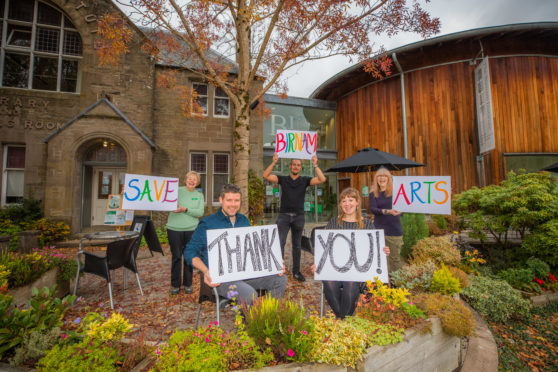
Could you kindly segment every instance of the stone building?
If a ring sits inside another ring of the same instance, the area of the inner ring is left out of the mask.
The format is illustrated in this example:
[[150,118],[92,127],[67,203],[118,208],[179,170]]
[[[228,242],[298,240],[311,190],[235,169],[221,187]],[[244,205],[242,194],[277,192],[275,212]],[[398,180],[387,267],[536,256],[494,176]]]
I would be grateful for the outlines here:
[[[43,200],[45,217],[69,222],[73,232],[88,231],[102,225],[108,195],[120,192],[125,172],[182,178],[188,170],[195,170],[202,174],[202,186],[208,211],[217,205],[220,185],[229,181],[232,171],[233,113],[228,97],[212,85],[196,79],[184,66],[163,65],[142,52],[141,45],[146,33],[132,25],[133,41],[129,52],[116,67],[99,66],[95,48],[97,19],[104,13],[119,11],[110,0],[0,0],[0,18],[3,30],[0,59],[0,128],[1,206],[16,202],[25,196]],[[178,70],[178,79],[198,91],[198,100],[207,111],[203,118],[187,118],[182,114],[179,95],[156,85],[157,75],[168,68]],[[262,119],[255,118],[252,124],[251,167],[261,174],[263,165]]]

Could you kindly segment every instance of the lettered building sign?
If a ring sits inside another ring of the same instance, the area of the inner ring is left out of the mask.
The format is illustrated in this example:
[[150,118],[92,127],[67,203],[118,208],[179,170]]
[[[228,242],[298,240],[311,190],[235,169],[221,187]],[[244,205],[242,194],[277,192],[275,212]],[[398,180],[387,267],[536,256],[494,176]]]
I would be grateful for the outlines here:
[[432,214],[451,214],[451,176],[394,176],[393,181],[392,208],[402,212]]
[[385,245],[384,230],[315,230],[315,253],[314,257],[316,268],[314,278],[318,280],[347,281],[363,282],[377,277],[384,283],[389,283],[387,257],[383,250]]
[[277,225],[265,225],[261,226],[207,230],[209,272],[213,283],[221,283],[273,275],[281,273],[283,269],[283,263],[277,228]]
[[177,209],[177,205],[179,182],[178,178],[169,178],[153,176],[130,174],[125,174],[125,180],[122,205],[122,209],[129,210],[146,210],[169,211]]
[[276,144],[275,151],[280,158],[310,159],[316,154],[317,146],[317,132],[311,131],[278,130],[276,134]]

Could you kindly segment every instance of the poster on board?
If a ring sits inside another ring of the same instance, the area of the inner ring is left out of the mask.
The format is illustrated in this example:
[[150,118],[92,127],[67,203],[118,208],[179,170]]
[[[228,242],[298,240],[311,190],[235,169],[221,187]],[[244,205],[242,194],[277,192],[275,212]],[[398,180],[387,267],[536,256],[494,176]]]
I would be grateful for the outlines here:
[[394,176],[393,181],[392,208],[401,212],[430,214],[451,215],[451,176]]
[[123,196],[122,209],[129,210],[142,210],[171,211],[177,209],[177,205],[179,182],[178,178],[171,178],[132,174],[125,174],[125,179]]
[[317,132],[313,131],[280,130],[277,130],[276,135],[276,142],[275,151],[278,155],[279,158],[311,159],[316,154],[317,148]]
[[316,230],[315,231],[314,254],[314,261],[316,268],[314,280],[351,281],[364,282],[368,280],[374,280],[374,276],[384,283],[389,283],[387,257],[383,249],[385,243],[384,230]]
[[213,284],[254,278],[278,274],[283,271],[283,263],[278,234],[277,225],[263,225],[259,226],[223,229],[207,230],[207,240],[209,271]]

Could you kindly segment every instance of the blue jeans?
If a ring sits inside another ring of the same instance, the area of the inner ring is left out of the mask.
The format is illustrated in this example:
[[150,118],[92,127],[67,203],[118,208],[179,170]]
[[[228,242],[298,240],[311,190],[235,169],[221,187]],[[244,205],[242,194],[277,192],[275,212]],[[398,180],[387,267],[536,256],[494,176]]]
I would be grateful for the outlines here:
[[304,214],[301,214],[293,216],[285,213],[279,213],[277,223],[281,248],[282,255],[284,259],[284,249],[289,229],[291,230],[292,254],[293,265],[292,272],[296,273],[300,272],[301,246],[301,240],[305,222],[305,218]]

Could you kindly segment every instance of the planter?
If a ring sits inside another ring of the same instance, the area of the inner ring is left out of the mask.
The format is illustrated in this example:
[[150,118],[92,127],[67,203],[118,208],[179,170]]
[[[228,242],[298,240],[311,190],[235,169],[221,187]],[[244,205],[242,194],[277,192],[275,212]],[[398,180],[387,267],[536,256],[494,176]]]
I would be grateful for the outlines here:
[[534,294],[522,291],[521,292],[523,296],[523,297],[529,299],[533,306],[541,307],[544,306],[549,303],[554,302],[558,302],[558,292],[547,292],[540,294]]
[[416,329],[409,330],[400,343],[384,346],[374,346],[368,349],[363,358],[357,365],[355,369],[348,367],[310,363],[294,363],[262,368],[257,371],[263,372],[323,372],[360,371],[364,372],[381,371],[425,371],[450,372],[456,370],[459,366],[461,349],[460,344],[460,338],[445,334],[441,326],[440,320],[436,318],[431,318],[431,332],[422,333]]
[[39,248],[39,237],[43,231],[39,230],[28,230],[26,231],[18,232],[18,252],[24,254],[30,253],[33,248]]
[[[53,268],[45,273],[39,278],[32,283],[29,284],[22,287],[16,288],[9,290],[7,294],[14,297],[14,304],[19,306],[22,305],[28,305],[31,297],[32,290],[34,287],[41,289],[46,286],[50,288],[57,284],[57,280],[58,268]],[[70,282],[68,281],[57,286],[57,291],[56,296],[61,298],[68,294],[70,289]]]

